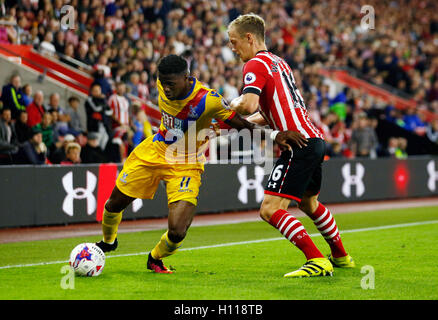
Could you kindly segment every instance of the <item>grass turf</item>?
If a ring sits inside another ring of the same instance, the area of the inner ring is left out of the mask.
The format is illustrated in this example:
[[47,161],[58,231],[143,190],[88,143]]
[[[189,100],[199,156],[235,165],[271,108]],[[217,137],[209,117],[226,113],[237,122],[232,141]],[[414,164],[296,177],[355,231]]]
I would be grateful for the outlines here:
[[[63,262],[43,265],[6,268],[0,269],[0,299],[200,299],[204,300],[215,299],[240,300],[276,299],[438,299],[436,266],[438,242],[438,223],[347,233],[342,235],[345,247],[354,258],[358,267],[354,269],[336,269],[333,277],[301,279],[284,279],[283,274],[299,268],[305,261],[303,254],[286,240],[279,240],[188,250],[196,247],[218,245],[226,243],[276,238],[281,239],[281,234],[264,222],[244,223],[191,228],[184,243],[184,249],[165,260],[166,265],[174,267],[176,272],[170,275],[152,273],[145,267],[147,255],[141,253],[151,250],[164,230],[119,234],[119,250],[108,255],[103,273],[98,277],[85,278],[79,277],[74,278],[74,290],[61,289]],[[100,237],[82,237],[56,240],[0,244],[0,267],[45,262],[66,261],[72,248],[79,243],[97,241]],[[438,207],[427,207],[377,211],[335,215],[339,230],[348,230],[423,221],[438,220]],[[363,266],[372,266],[375,272],[375,288],[366,290],[361,287],[362,278],[369,275],[361,272]],[[316,235],[313,239],[322,252],[328,253],[329,248],[322,237]],[[308,232],[314,234],[318,233],[312,222],[307,218],[300,218]]]

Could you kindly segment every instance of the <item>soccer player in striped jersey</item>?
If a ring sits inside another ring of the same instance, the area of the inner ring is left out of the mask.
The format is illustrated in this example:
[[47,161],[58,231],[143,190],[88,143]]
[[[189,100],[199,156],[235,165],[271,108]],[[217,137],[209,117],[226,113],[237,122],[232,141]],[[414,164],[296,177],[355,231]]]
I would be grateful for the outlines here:
[[[280,231],[283,235],[303,252],[307,261],[300,269],[286,274],[285,277],[331,276],[333,272],[333,265],[337,267],[354,267],[355,263],[344,249],[335,220],[329,210],[318,201],[322,174],[322,164],[325,153],[325,143],[322,134],[309,119],[304,101],[297,86],[290,66],[281,58],[268,51],[265,42],[265,21],[255,13],[238,16],[228,27],[229,42],[234,53],[238,55],[245,64],[243,70],[243,80],[244,84],[242,95],[232,101],[230,107],[241,115],[251,115],[246,119],[261,125],[268,125],[275,130],[272,135],[285,130],[299,131],[308,141],[303,148],[295,146],[290,150],[284,150],[275,165],[268,180],[260,213],[262,218]],[[291,200],[296,200],[299,208],[310,217],[331,248],[331,254],[326,258],[315,245],[300,222],[287,211]]]

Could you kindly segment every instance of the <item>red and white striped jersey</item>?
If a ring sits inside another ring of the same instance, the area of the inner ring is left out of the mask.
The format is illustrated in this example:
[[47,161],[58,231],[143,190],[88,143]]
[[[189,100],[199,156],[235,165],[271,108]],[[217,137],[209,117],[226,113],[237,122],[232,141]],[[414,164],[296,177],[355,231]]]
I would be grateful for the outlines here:
[[108,103],[110,107],[113,111],[113,115],[116,120],[122,125],[128,126],[129,124],[129,103],[127,99],[123,96],[118,95],[115,93],[109,97]]
[[309,118],[305,104],[300,92],[296,85],[292,71],[289,65],[281,58],[267,51],[259,51],[256,56],[247,62],[243,69],[243,83],[244,81],[243,93],[254,93],[260,95],[260,106],[259,110],[272,129],[282,131],[289,130],[301,132],[307,138],[319,138],[323,139],[323,135],[316,127]]

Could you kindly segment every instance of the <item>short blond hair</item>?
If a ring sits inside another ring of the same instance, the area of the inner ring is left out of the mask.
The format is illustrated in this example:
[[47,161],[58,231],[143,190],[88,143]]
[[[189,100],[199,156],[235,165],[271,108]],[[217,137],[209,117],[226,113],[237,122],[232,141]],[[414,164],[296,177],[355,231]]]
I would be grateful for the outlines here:
[[79,152],[81,151],[81,147],[78,143],[74,142],[70,142],[70,144],[69,142],[65,148],[65,153],[67,154],[72,150],[76,149],[80,151]]
[[255,35],[260,40],[265,41],[265,22],[263,18],[258,15],[253,13],[248,13],[250,14],[240,15],[234,20],[229,24],[228,29],[233,28],[242,36],[247,33],[251,33]]

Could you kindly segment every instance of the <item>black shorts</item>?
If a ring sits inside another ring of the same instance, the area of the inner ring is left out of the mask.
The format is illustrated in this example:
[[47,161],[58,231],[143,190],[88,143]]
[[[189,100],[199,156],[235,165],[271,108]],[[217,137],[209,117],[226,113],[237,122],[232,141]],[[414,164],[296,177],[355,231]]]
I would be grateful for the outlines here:
[[292,151],[283,151],[280,157],[277,161],[269,177],[265,190],[265,194],[274,195],[294,200],[300,202],[305,192],[309,192],[313,195],[318,194],[321,188],[322,174],[322,165],[325,153],[325,141],[319,138],[309,138],[306,147],[301,149],[294,146]]

